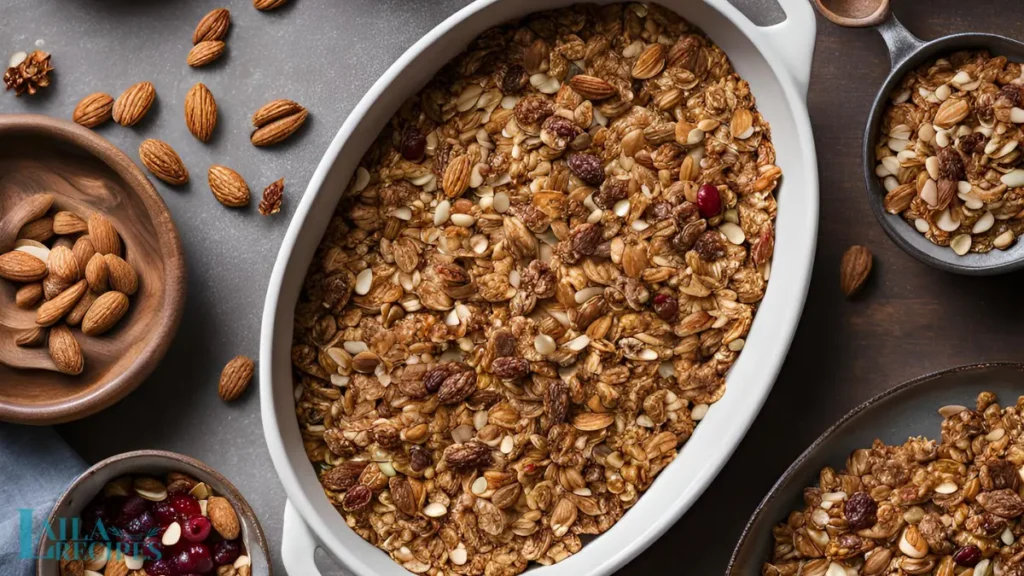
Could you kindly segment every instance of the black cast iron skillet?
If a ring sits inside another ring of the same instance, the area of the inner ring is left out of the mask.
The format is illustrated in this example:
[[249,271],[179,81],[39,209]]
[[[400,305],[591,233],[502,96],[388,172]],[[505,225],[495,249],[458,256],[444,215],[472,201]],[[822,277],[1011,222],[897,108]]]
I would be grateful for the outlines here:
[[893,68],[875,98],[864,130],[862,159],[865,182],[871,208],[882,227],[893,241],[905,251],[924,263],[949,272],[968,275],[994,275],[1024,268],[1024,241],[1018,241],[1007,250],[994,249],[985,254],[969,253],[960,257],[950,248],[933,244],[900,216],[887,213],[882,205],[886,192],[875,173],[876,164],[874,150],[881,119],[895,87],[907,73],[926,62],[959,50],[972,49],[987,49],[991,54],[1005,56],[1014,61],[1024,61],[1024,43],[998,35],[982,33],[959,33],[928,41],[919,39],[902,26],[889,9],[889,0],[813,0],[824,17],[837,24],[849,27],[875,27],[886,42]]
[[974,408],[977,395],[983,391],[995,392],[1001,406],[1013,405],[1024,392],[1024,363],[992,363],[964,366],[929,375],[901,384],[855,408],[821,436],[789,467],[755,511],[734,551],[726,572],[726,576],[760,576],[763,563],[770,560],[772,545],[772,527],[786,519],[790,511],[803,508],[803,488],[817,484],[818,474],[823,467],[843,468],[847,457],[856,449],[869,448],[876,437],[888,444],[901,444],[910,437],[919,435],[939,439],[942,418],[937,411],[942,406],[955,404]]

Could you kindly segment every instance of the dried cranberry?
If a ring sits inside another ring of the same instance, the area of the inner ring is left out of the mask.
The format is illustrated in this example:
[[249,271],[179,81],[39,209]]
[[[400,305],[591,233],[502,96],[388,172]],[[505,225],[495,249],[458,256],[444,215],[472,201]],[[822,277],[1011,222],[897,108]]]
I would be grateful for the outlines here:
[[708,184],[702,184],[698,190],[697,194],[696,201],[700,215],[705,218],[710,218],[716,216],[720,213],[722,208],[721,197],[718,190],[715,186]]
[[975,545],[968,545],[957,550],[953,555],[953,559],[959,566],[972,567],[978,564],[982,557],[981,549]]
[[666,321],[671,321],[678,315],[678,303],[677,299],[667,294],[659,293],[654,296],[653,301],[653,307],[656,314],[662,319]]
[[515,94],[524,88],[529,79],[529,75],[525,69],[519,64],[513,64],[507,67],[501,75],[501,80],[500,84],[502,93],[506,95]]
[[169,502],[176,515],[176,520],[180,522],[184,522],[195,516],[201,516],[201,509],[198,501],[193,497],[187,494],[178,493],[170,497]]
[[410,467],[415,472],[421,472],[431,465],[432,461],[430,453],[424,448],[415,444],[410,450]]
[[133,495],[126,500],[122,504],[119,516],[119,522],[126,523],[143,513],[148,508],[147,501],[137,495]]
[[722,234],[715,230],[708,230],[701,235],[695,242],[694,249],[702,260],[710,262],[717,260],[725,256],[727,252],[727,248]]
[[417,162],[421,160],[425,153],[426,139],[422,132],[416,127],[409,127],[402,136],[401,143],[401,154],[405,159],[413,162]]
[[865,492],[856,492],[849,497],[844,506],[844,513],[848,522],[850,527],[855,530],[859,530],[872,527],[877,521],[877,503]]
[[600,185],[603,181],[605,177],[600,158],[596,155],[580,153],[576,153],[568,157],[567,162],[568,166],[573,173],[584,182],[589,185],[594,186]]
[[224,540],[214,544],[212,557],[215,565],[218,566],[233,564],[241,554],[241,546],[239,540]]
[[174,556],[174,561],[180,573],[188,573],[192,572],[204,574],[213,571],[214,565],[209,549],[206,545],[199,543],[193,543],[179,550]]
[[160,526],[165,527],[176,521],[176,512],[168,500],[166,500],[155,503],[152,508],[152,512],[154,517]]
[[152,576],[174,576],[178,573],[171,559],[162,558],[148,563],[144,567],[147,575]]
[[195,516],[187,520],[183,525],[183,536],[188,540],[192,542],[203,542],[209,536],[211,529],[211,523],[206,517],[200,516]]

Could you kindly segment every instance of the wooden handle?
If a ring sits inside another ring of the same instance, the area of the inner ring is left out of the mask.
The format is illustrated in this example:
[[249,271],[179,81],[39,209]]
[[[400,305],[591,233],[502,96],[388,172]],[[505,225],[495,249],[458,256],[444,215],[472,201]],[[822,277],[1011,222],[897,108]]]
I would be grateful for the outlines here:
[[881,24],[888,16],[890,8],[890,0],[814,0],[814,4],[818,10],[825,18],[838,25],[845,27],[857,28],[872,27]]

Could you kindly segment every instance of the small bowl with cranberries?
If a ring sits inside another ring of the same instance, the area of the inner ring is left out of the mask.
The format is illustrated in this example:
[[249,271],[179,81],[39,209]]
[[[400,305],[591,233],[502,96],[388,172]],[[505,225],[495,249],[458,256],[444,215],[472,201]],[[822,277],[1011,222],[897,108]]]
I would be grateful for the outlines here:
[[272,576],[266,540],[255,514],[239,492],[227,479],[201,462],[180,454],[161,451],[137,451],[114,456],[95,465],[76,479],[58,500],[48,519],[48,529],[41,530],[37,576]]

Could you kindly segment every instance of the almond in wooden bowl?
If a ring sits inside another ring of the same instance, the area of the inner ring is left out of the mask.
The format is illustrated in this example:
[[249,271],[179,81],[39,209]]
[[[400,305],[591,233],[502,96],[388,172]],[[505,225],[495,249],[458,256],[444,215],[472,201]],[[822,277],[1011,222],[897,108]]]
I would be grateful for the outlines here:
[[[37,262],[19,256],[18,263],[37,264],[33,270],[16,269],[18,279],[0,279],[0,420],[36,424],[65,422],[88,416],[117,402],[141,383],[159,363],[178,328],[184,306],[185,271],[180,239],[166,206],[142,171],[125,155],[97,134],[72,122],[32,115],[0,116],[0,255],[9,254],[18,244],[18,254],[44,261],[56,254],[54,261],[39,271]],[[63,342],[70,335],[80,347],[84,365],[78,375],[78,365],[69,362],[62,374],[50,353],[46,338],[25,338],[33,330],[52,331],[48,326],[61,326]],[[52,218],[55,237],[42,242],[18,238],[5,229],[45,218]],[[101,302],[96,287],[119,291],[130,297],[127,311],[122,299],[109,296],[101,301],[109,309],[92,311],[81,302]],[[91,273],[87,262],[98,256]]]

